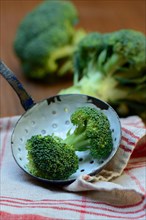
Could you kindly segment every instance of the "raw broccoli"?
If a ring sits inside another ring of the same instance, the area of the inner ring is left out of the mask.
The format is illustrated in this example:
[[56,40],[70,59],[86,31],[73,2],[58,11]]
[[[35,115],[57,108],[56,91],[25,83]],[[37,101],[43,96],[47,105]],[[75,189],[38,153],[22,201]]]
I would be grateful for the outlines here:
[[113,147],[112,134],[111,135],[110,124],[106,115],[99,110],[91,107],[86,106],[84,107],[80,107],[75,110],[71,116],[71,123],[75,126],[73,130],[71,129],[67,132],[65,140],[54,135],[49,135],[45,136],[37,135],[33,136],[27,141],[26,148],[28,152],[28,169],[33,175],[41,177],[52,180],[62,180],[66,179],[72,175],[78,169],[78,165],[79,161],[76,151],[84,151],[89,150],[92,157],[99,160],[107,158],[111,152]]
[[35,8],[25,16],[17,30],[16,35],[14,41],[14,50],[21,62],[23,70],[27,77],[35,79],[42,79],[48,76],[56,76],[65,74],[72,70],[72,55],[75,49],[76,45],[85,34],[85,33],[82,29],[75,30],[75,24],[77,23],[78,19],[77,11],[73,4],[69,1],[61,0],[46,0]]
[[124,116],[137,114],[143,118],[146,118],[145,110],[146,108],[146,44],[146,38],[144,34],[135,30],[126,29],[104,34],[100,33],[90,33],[83,38],[79,44],[78,50],[76,52],[74,56],[74,82],[73,86],[64,90],[60,91],[60,94],[71,93],[78,93],[90,95],[101,99],[107,102],[114,107],[120,116]]
[[100,110],[98,110],[92,107],[86,106],[82,107],[79,107],[71,116],[71,121],[74,126],[76,126],[72,134],[69,130],[66,138],[64,141],[67,145],[71,145],[74,147],[75,151],[82,151],[89,150],[92,157],[101,160],[99,159],[104,159],[111,153],[113,145],[112,138],[109,121],[106,115]]
[[33,136],[27,141],[26,148],[28,152],[28,169],[32,175],[51,180],[62,180],[66,179],[78,169],[78,158],[74,150],[71,146],[69,146],[62,142],[63,141],[59,138],[51,135],[44,136],[38,135],[34,135],[36,136]]

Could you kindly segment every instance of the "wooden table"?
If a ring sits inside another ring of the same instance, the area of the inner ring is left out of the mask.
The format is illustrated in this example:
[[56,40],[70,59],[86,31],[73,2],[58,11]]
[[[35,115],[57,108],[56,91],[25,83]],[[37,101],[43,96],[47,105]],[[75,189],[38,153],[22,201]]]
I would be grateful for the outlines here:
[[[78,10],[80,17],[80,23],[79,25],[89,31],[110,32],[115,30],[129,28],[138,30],[144,33],[146,32],[146,0],[72,0]],[[33,97],[36,102],[53,95],[56,95],[62,88],[66,88],[72,84],[71,80],[56,83],[49,85],[37,84],[31,81],[28,81],[24,76],[22,72],[20,64],[13,50],[13,42],[18,25],[21,20],[26,14],[29,11],[35,6],[42,1],[40,0],[0,0],[1,4],[0,39],[0,49],[1,59],[14,71],[16,75],[22,83],[29,94]],[[24,111],[21,105],[17,96],[13,90],[7,82],[0,76],[0,116],[3,117],[17,115],[21,115]]]

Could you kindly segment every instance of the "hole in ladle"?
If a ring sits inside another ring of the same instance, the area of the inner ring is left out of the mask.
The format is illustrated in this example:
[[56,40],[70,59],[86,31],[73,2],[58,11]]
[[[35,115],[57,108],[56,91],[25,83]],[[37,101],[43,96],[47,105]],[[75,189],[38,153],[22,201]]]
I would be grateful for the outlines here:
[[67,120],[65,122],[66,125],[69,125],[71,123],[69,122],[71,121]]
[[25,132],[28,133],[28,129],[25,129]]
[[65,107],[64,110],[66,112],[68,112],[69,111],[67,107]]
[[42,134],[46,134],[46,130],[42,130],[41,132]]
[[80,171],[80,172],[84,172],[84,169],[83,169],[81,170]]
[[83,158],[79,158],[80,163],[82,160],[83,162]]
[[52,126],[53,128],[57,128],[57,124],[55,123],[53,123]]

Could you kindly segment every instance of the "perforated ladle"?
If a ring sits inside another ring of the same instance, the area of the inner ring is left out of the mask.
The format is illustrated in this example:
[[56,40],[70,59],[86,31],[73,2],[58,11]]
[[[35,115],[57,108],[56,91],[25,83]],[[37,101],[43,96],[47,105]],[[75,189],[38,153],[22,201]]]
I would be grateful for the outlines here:
[[[119,118],[117,114],[113,108],[107,103],[94,97],[88,96],[89,95],[76,94],[58,95],[48,98],[37,103],[35,103],[31,97],[26,91],[22,85],[11,70],[2,62],[0,62],[0,73],[8,82],[13,88],[18,95],[25,112],[20,118],[17,122],[13,131],[11,138],[11,147],[13,156],[16,162],[23,171],[35,178],[52,184],[63,185],[68,184],[72,182],[79,176],[83,174],[95,175],[112,159],[116,152],[119,146],[121,138],[121,127]],[[72,126],[70,119],[70,115],[74,112],[76,108],[83,106],[88,106],[93,107],[99,109],[107,116],[110,123],[110,128],[112,132],[113,148],[111,153],[107,159],[99,161],[91,157],[88,151],[82,152],[76,152],[78,156],[79,160],[79,167],[77,171],[73,174],[66,180],[51,180],[45,179],[38,177],[32,175],[27,168],[28,159],[27,158],[27,151],[25,147],[26,141],[34,135],[39,134],[45,135],[54,133],[60,137],[65,138],[67,132]]]

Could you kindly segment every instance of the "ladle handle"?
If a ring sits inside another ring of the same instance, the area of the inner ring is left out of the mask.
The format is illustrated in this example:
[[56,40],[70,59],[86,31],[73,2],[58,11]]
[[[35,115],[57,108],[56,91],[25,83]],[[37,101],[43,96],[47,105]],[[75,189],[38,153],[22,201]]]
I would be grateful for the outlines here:
[[35,103],[31,97],[26,91],[22,85],[16,77],[14,73],[6,66],[4,62],[0,61],[0,73],[8,82],[13,88],[17,94],[24,109],[27,110],[32,107]]

